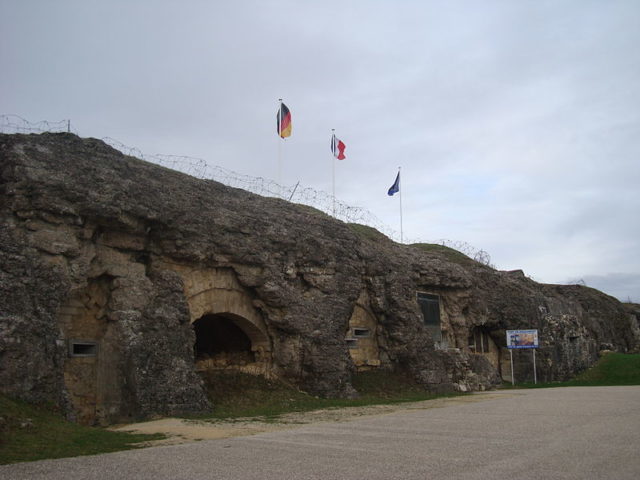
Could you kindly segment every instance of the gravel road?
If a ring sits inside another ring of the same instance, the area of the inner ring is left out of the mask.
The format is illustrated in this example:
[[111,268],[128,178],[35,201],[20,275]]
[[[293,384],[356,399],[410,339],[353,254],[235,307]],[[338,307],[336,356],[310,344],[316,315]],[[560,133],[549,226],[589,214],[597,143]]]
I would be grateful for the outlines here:
[[640,478],[640,386],[627,387],[564,388],[491,392],[473,395],[475,401],[455,401],[442,403],[438,408],[427,408],[418,404],[403,409],[331,421],[294,425],[287,429],[238,437],[209,440],[92,456],[0,466],[0,478],[37,480],[112,479],[194,480],[205,479],[279,480],[288,479],[382,479],[448,479],[634,479]]

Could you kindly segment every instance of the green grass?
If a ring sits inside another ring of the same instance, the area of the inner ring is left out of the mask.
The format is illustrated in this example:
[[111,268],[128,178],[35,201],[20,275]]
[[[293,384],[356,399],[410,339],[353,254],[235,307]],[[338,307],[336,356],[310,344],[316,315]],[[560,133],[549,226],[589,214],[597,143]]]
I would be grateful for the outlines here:
[[595,366],[587,370],[565,384],[573,386],[606,386],[629,385],[640,385],[640,354],[630,354],[610,353],[605,355],[597,362]]
[[391,239],[376,229],[372,227],[365,225],[354,223],[348,223],[347,225],[355,234],[364,239],[379,242],[387,242],[391,243],[393,241]]
[[284,413],[343,407],[399,403],[426,400],[444,396],[431,394],[404,375],[390,372],[371,371],[357,374],[352,381],[359,394],[357,398],[349,399],[337,399],[319,398],[300,391],[278,380],[268,380],[264,378],[237,372],[231,373],[209,373],[205,379],[209,396],[215,406],[212,413],[198,418],[227,419],[253,417],[263,420],[274,419]]
[[459,251],[443,245],[427,243],[416,243],[411,245],[412,246],[426,252],[436,252],[441,254],[448,260],[454,263],[465,266],[477,265],[478,262]]
[[164,435],[148,435],[109,431],[99,428],[81,426],[67,421],[50,408],[38,407],[19,401],[0,396],[0,464],[4,464],[28,461],[105,453],[135,448],[142,442],[164,438]]
[[[640,354],[632,354],[608,353],[600,358],[598,362],[592,367],[578,375],[573,379],[564,382],[542,383],[535,384],[531,383],[516,384],[514,388],[540,388],[574,386],[611,386],[640,385]],[[512,388],[509,383],[506,388]]]

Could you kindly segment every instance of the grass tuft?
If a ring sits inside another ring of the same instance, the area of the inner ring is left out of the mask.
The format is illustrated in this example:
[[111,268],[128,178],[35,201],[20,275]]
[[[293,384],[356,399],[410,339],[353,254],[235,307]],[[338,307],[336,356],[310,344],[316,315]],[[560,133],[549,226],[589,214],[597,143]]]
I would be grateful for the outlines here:
[[435,252],[443,255],[448,261],[464,266],[469,266],[478,265],[479,263],[475,260],[461,252],[452,248],[443,245],[427,243],[416,243],[411,245],[411,246],[426,252]]
[[640,385],[640,354],[631,354],[609,353],[602,356],[600,360],[591,368],[578,375],[575,379],[565,382],[566,385],[575,386],[606,386],[629,385]]
[[0,464],[5,464],[28,461],[105,453],[136,448],[143,442],[165,438],[165,435],[155,434],[151,435],[109,431],[101,428],[81,426],[65,420],[51,408],[35,406],[0,395]]
[[308,411],[321,409],[397,403],[426,400],[444,396],[432,394],[403,374],[380,371],[359,372],[353,379],[353,384],[359,394],[356,398],[349,399],[339,398],[319,398],[301,391],[279,380],[270,380],[260,377],[238,372],[210,372],[204,377],[209,397],[214,405],[213,413],[198,418],[211,418],[222,419],[254,417],[272,419],[284,413]]
[[354,223],[348,223],[348,227],[357,235],[363,239],[379,242],[387,242],[391,243],[393,241],[391,239],[381,232],[374,228],[366,225]]

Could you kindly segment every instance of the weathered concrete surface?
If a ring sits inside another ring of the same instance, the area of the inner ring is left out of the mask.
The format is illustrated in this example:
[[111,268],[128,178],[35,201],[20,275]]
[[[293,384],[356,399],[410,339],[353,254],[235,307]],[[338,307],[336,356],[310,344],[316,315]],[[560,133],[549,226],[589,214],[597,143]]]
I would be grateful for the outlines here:
[[[537,328],[541,331],[538,371],[541,380],[563,380],[597,361],[599,350],[633,351],[639,347],[638,311],[627,310],[616,300],[588,287],[539,285],[518,272],[499,272],[450,249],[396,244],[370,228],[345,224],[314,209],[201,180],[127,156],[99,141],[68,134],[0,135],[0,392],[35,402],[54,402],[82,423],[110,423],[159,415],[202,411],[209,407],[194,359],[195,322],[201,320],[241,330],[248,340],[239,368],[280,377],[306,391],[323,397],[356,395],[351,380],[357,369],[406,370],[428,390],[443,391],[486,389],[509,375],[505,343],[505,329]],[[417,301],[418,291],[436,297],[441,319],[436,327],[427,326]],[[516,355],[516,376],[521,382],[531,375],[530,355]],[[74,340],[98,346],[94,357],[73,356]],[[369,329],[358,351],[349,351],[356,327]],[[219,365],[226,360],[216,356],[202,359],[198,365]],[[470,347],[472,337],[481,342]]]
[[444,480],[529,479],[570,480],[597,479],[636,480],[640,473],[640,387],[624,387],[566,388],[493,392],[487,394],[489,400],[471,403],[452,403],[442,408],[416,410],[340,423],[318,424],[297,429],[239,438],[219,440],[88,457],[29,463],[0,467],[0,476],[9,480],[67,480],[136,478],[142,480],[187,480],[200,479],[279,480],[286,478],[306,480],[357,479],[403,480],[418,479]]

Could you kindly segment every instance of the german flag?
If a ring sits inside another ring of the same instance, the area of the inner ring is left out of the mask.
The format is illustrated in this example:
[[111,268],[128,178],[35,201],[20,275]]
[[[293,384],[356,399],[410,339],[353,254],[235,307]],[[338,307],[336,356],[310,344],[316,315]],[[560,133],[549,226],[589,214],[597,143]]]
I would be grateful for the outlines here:
[[277,114],[277,132],[281,138],[285,138],[290,136],[292,131],[291,114],[287,106],[283,103],[281,103],[280,108]]

